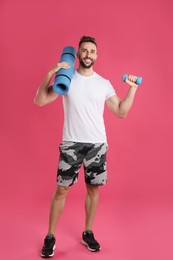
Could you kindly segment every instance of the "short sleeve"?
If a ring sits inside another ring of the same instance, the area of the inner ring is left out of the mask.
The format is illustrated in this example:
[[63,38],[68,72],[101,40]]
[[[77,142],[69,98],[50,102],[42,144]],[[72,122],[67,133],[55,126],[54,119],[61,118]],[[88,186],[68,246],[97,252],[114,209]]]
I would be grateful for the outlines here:
[[109,80],[107,80],[107,87],[106,100],[112,96],[116,95],[115,89],[113,87]]

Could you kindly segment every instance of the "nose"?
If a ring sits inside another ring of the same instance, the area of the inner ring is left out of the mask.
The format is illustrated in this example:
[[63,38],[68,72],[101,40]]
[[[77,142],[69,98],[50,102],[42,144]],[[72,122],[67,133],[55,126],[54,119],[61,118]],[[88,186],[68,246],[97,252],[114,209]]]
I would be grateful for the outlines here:
[[91,52],[87,51],[87,57],[90,58],[90,53]]

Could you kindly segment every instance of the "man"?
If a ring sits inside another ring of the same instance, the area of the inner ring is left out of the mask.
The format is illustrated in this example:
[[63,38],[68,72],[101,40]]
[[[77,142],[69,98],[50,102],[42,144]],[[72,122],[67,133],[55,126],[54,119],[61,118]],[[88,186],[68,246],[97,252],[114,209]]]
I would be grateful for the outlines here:
[[[114,89],[108,80],[101,77],[93,70],[93,66],[97,58],[97,43],[93,37],[83,36],[80,40],[77,55],[79,61],[79,65],[72,79],[69,92],[63,96],[64,114],[64,120],[63,139],[60,145],[60,156],[57,174],[57,187],[52,199],[50,211],[49,225],[48,232],[45,238],[43,247],[41,253],[41,257],[51,257],[54,255],[55,243],[55,233],[56,225],[63,210],[66,198],[71,186],[77,181],[79,170],[82,164],[84,168],[86,186],[87,190],[85,204],[86,217],[84,230],[82,234],[82,243],[91,251],[99,251],[101,247],[95,238],[92,229],[99,196],[98,187],[105,184],[107,179],[106,166],[106,159],[107,141],[103,117],[104,105],[105,103],[112,112],[117,116],[122,118],[126,117],[133,103],[134,97],[138,86],[134,83],[138,77],[130,75],[126,79],[129,89],[124,99],[121,100],[116,94]],[[68,69],[70,65],[66,62],[61,62],[50,70],[37,92],[35,99],[35,104],[42,106],[52,102],[58,98],[58,94],[55,93],[50,85],[50,82],[54,74],[61,68]]]

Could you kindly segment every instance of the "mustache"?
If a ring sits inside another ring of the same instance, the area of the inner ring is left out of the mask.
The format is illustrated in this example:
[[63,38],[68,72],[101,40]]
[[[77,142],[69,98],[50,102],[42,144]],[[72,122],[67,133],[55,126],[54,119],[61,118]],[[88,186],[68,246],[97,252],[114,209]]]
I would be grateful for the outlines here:
[[[80,65],[85,68],[89,69],[90,68],[94,65],[95,61],[95,60],[89,57],[85,57],[83,58],[79,56],[78,58],[79,58]],[[90,62],[86,62],[87,58],[89,61]]]
[[87,57],[85,58],[84,59],[84,60],[88,60],[92,61],[94,60],[88,57]]

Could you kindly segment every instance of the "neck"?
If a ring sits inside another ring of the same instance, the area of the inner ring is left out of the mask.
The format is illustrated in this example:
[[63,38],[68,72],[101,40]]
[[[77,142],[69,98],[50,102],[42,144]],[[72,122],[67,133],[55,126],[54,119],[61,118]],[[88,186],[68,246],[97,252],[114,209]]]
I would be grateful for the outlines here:
[[84,68],[80,66],[79,67],[77,70],[77,71],[80,75],[88,77],[86,76],[92,76],[94,73],[93,67],[89,68]]

